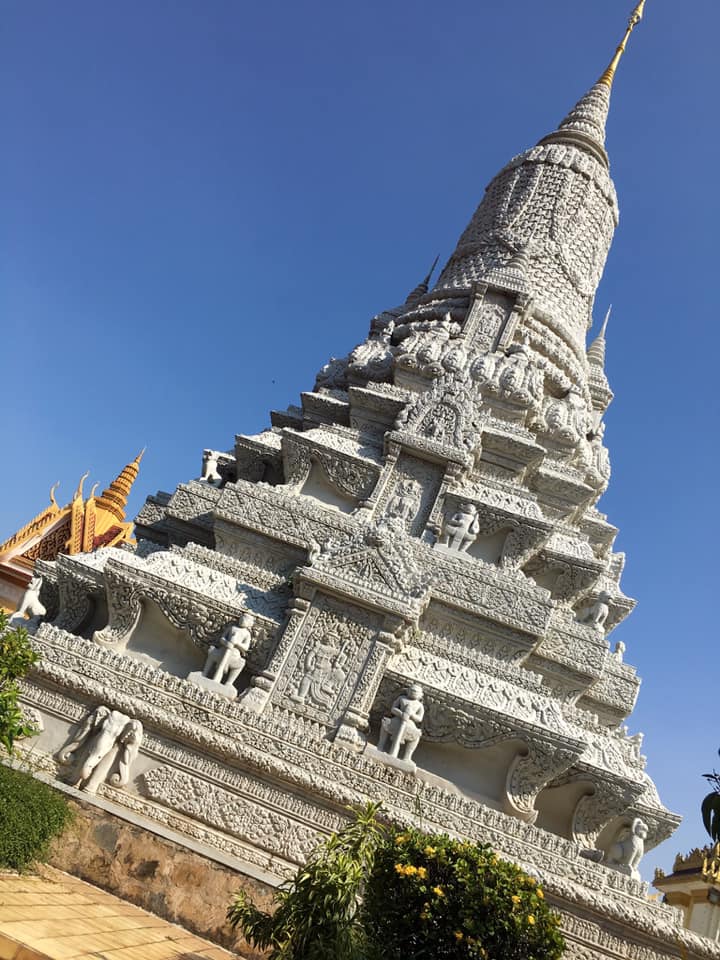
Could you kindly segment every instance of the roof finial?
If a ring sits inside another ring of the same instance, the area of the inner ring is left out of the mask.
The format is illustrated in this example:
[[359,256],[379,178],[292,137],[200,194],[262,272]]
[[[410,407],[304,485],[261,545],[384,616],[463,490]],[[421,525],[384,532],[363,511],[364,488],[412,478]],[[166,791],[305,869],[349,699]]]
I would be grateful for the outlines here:
[[612,309],[612,304],[610,304],[603,322],[600,332],[600,336],[604,338],[606,333],[608,322],[611,315]]
[[425,286],[429,286],[430,281],[439,260],[439,255],[437,255],[424,281]]
[[625,34],[621,42],[617,48],[614,56],[607,68],[597,83],[606,85],[608,88],[612,88],[613,82],[617,67],[625,51],[629,37],[634,29],[642,19],[646,0],[640,0],[630,16]]

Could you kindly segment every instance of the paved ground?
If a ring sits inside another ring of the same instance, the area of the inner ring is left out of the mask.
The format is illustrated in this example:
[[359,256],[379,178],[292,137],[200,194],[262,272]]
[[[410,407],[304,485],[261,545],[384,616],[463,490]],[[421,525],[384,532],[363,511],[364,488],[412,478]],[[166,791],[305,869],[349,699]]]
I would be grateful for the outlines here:
[[189,933],[185,930],[71,876],[49,868],[43,868],[43,876],[0,873],[0,960],[138,960],[229,960],[237,956]]

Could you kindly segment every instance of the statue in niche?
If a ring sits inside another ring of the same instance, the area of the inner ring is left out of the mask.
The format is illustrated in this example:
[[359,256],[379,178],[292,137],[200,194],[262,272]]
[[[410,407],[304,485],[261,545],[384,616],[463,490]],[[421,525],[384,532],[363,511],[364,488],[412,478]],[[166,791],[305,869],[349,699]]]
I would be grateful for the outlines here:
[[204,689],[232,700],[236,698],[238,693],[235,682],[246,665],[246,656],[252,643],[252,629],[256,619],[250,614],[243,614],[238,624],[232,624],[227,627],[218,641],[209,648],[203,670],[191,672],[187,679]]
[[609,602],[611,598],[607,592],[603,591],[598,596],[597,600],[588,608],[578,620],[582,624],[590,626],[597,631],[604,634],[606,621],[609,615]]
[[336,692],[345,678],[345,668],[348,658],[346,644],[342,644],[339,636],[333,634],[321,639],[309,648],[304,661],[304,672],[295,694],[291,695],[291,699],[297,703],[304,703],[308,698],[318,706],[325,708],[330,707]]
[[246,656],[252,643],[252,635],[251,630],[255,622],[254,617],[249,614],[244,614],[241,618],[239,626],[232,624],[226,628],[217,644],[209,648],[203,672],[204,677],[210,679],[215,683],[227,686],[233,686],[246,664]]
[[124,786],[129,780],[131,766],[138,754],[143,734],[142,723],[105,706],[98,706],[87,719],[75,739],[61,751],[58,758],[64,765],[77,760],[75,787],[94,794],[102,783],[107,782],[114,786]]
[[31,580],[21,599],[18,609],[9,619],[8,624],[12,627],[24,627],[30,629],[36,628],[41,619],[47,613],[46,608],[39,599],[42,586],[42,577],[34,575]]
[[627,825],[620,829],[615,840],[608,849],[605,860],[606,864],[630,876],[634,879],[640,880],[639,864],[644,854],[644,849],[649,830],[647,825],[641,818],[636,817],[630,826]]
[[219,487],[222,482],[222,478],[218,470],[219,453],[209,449],[203,451],[203,463],[201,480],[211,485]]
[[[411,764],[413,755],[421,737],[421,725],[424,717],[423,688],[418,684],[413,684],[400,696],[395,700],[391,708],[390,716],[382,718],[378,750],[397,760]],[[400,755],[401,747],[403,751],[402,758]]]
[[458,551],[466,551],[476,540],[480,527],[477,507],[473,504],[461,501],[457,510],[446,518],[440,541],[441,544]]
[[387,507],[387,514],[391,517],[400,520],[409,528],[416,516],[421,504],[422,496],[422,488],[419,482],[405,477],[399,481]]
[[613,652],[615,657],[619,663],[623,663],[624,654],[626,649],[626,645],[622,641],[618,641],[616,644]]

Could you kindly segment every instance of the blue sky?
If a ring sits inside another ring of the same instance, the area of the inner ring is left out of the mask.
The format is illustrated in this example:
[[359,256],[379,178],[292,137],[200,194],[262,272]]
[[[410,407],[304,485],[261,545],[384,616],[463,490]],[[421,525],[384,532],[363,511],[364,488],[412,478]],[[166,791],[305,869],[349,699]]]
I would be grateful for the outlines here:
[[[629,0],[516,0],[512,3],[413,0],[252,4],[235,0],[129,0],[115,5],[87,0],[3,0],[0,40],[0,192],[0,307],[3,319],[3,438],[7,467],[0,481],[0,539],[44,507],[51,483],[60,479],[59,500],[66,502],[84,471],[105,485],[145,444],[148,448],[131,506],[134,514],[147,494],[199,475],[202,447],[230,448],[236,432],[256,432],[268,423],[268,411],[295,402],[330,354],[342,354],[364,337],[371,315],[402,300],[435,258],[447,259],[490,178],[507,160],[551,130],[603,69],[624,29]],[[651,0],[618,74],[608,130],[608,147],[621,205],[621,222],[595,307],[598,320],[612,301],[607,370],[616,396],[607,418],[614,479],[600,506],[621,530],[617,546],[629,554],[623,586],[641,602],[633,616],[615,632],[644,681],[630,730],[645,730],[649,768],[667,805],[688,818],[678,834],[646,860],[646,872],[705,839],[696,809],[705,791],[700,775],[717,760],[713,654],[717,648],[717,334],[715,294],[719,197],[715,175],[718,154],[716,45],[720,16],[717,0],[696,0],[691,19],[673,0]]]

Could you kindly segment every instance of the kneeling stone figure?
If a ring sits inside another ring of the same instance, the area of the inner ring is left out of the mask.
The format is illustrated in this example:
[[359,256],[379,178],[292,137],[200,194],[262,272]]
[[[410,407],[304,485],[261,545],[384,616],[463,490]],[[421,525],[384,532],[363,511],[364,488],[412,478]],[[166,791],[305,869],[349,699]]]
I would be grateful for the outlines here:
[[[378,750],[386,753],[389,757],[400,760],[405,763],[411,763],[413,754],[421,737],[421,726],[424,716],[423,691],[421,685],[413,684],[400,696],[393,703],[390,714],[382,719]],[[403,747],[403,756],[399,755]]]
[[246,657],[253,640],[251,629],[255,621],[251,614],[244,614],[239,625],[232,624],[225,630],[217,644],[210,647],[208,651],[205,664],[202,672],[198,671],[189,674],[188,679],[207,689],[232,699],[237,696],[237,690],[234,684],[246,665]]

